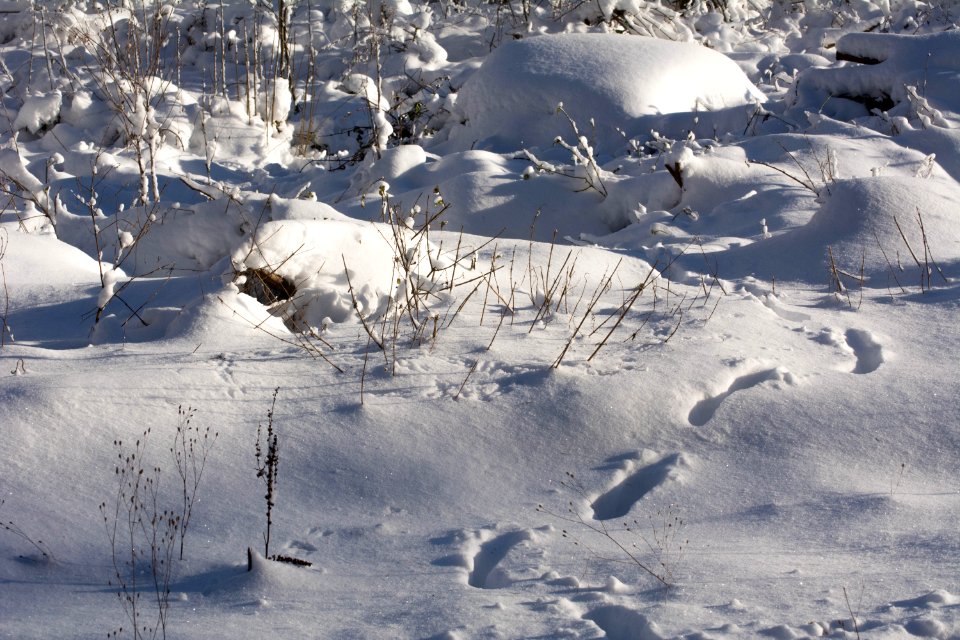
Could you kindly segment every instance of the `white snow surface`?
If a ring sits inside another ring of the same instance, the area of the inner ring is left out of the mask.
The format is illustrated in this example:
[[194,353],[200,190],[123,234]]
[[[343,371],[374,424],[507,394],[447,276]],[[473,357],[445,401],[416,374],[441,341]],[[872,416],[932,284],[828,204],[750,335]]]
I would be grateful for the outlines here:
[[[119,8],[77,2],[0,4],[0,192],[0,637],[493,639],[960,638],[960,103],[956,50],[960,11],[956,2],[729,2],[720,14],[707,3],[528,3],[288,2],[289,67],[282,61],[276,12],[246,3],[138,3]],[[274,491],[267,497],[271,433],[278,449]]]
[[526,38],[506,43],[486,58],[480,68],[463,87],[456,101],[466,120],[465,131],[455,133],[461,140],[478,141],[510,152],[520,146],[550,146],[556,136],[570,136],[569,122],[555,113],[561,104],[583,131],[588,132],[604,147],[624,146],[623,131],[632,131],[637,116],[715,110],[763,101],[763,97],[732,60],[696,43],[683,43],[653,38],[605,33],[565,33]]
[[43,127],[53,123],[60,115],[62,103],[62,94],[58,91],[54,91],[32,96],[26,98],[13,123],[13,130],[25,128],[32,133],[36,133]]

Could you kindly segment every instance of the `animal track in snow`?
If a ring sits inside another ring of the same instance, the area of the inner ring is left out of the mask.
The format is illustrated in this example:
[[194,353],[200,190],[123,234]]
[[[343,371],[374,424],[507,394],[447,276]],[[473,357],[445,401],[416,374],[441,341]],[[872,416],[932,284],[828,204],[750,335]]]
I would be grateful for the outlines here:
[[517,530],[504,533],[492,539],[482,543],[472,560],[472,567],[469,571],[468,578],[468,584],[474,588],[491,589],[501,588],[509,585],[510,581],[505,572],[499,571],[499,565],[513,548],[522,543],[533,539],[532,532],[528,530]]
[[639,612],[620,605],[605,605],[594,609],[585,614],[582,618],[594,622],[604,633],[609,640],[660,640],[664,638],[655,622]]
[[777,296],[773,294],[766,294],[759,299],[767,308],[783,319],[791,322],[802,323],[810,320],[810,316],[804,313],[790,310],[784,306]]
[[766,369],[740,376],[734,379],[725,391],[716,395],[708,395],[691,409],[688,419],[691,424],[698,427],[706,425],[714,415],[723,401],[736,392],[745,390],[767,382],[778,382],[782,381],[791,384],[795,383],[795,377],[783,367],[778,367],[771,369]]
[[854,329],[849,329],[845,334],[846,343],[856,356],[856,364],[851,373],[858,374],[867,374],[876,371],[885,360],[882,346],[869,331]]
[[748,284],[744,287],[747,292],[768,309],[781,318],[790,322],[802,323],[810,320],[810,316],[805,313],[789,310],[775,293],[770,292],[766,292],[759,286],[755,284]]
[[664,457],[657,461],[643,466],[631,473],[622,481],[601,495],[592,502],[593,517],[598,520],[609,520],[625,516],[637,502],[654,489],[670,478],[671,473],[682,461],[681,454],[676,453]]
[[236,363],[235,358],[224,353],[219,353],[210,359],[216,363],[217,372],[222,381],[228,384],[235,384],[234,374]]
[[546,373],[533,367],[507,364],[485,359],[479,354],[476,359],[458,359],[449,361],[446,375],[435,374],[429,388],[421,395],[431,399],[454,397],[467,400],[490,401],[517,387],[536,384]]
[[217,373],[222,382],[227,386],[227,393],[230,398],[237,398],[242,394],[242,390],[236,376],[237,365],[235,356],[224,353],[220,353],[212,357],[212,360],[215,364]]
[[311,553],[318,551],[318,547],[308,541],[294,540],[287,545],[287,548],[295,552],[300,551],[300,552]]

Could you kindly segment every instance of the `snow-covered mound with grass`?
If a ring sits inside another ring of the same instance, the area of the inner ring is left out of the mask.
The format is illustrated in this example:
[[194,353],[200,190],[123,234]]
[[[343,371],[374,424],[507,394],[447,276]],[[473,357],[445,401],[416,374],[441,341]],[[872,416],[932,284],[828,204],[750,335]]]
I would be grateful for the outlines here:
[[941,267],[955,273],[960,257],[960,189],[955,182],[928,180],[915,177],[868,177],[836,181],[824,189],[823,203],[807,224],[772,238],[762,238],[746,247],[727,252],[719,261],[721,270],[729,276],[755,275],[759,277],[820,282],[826,278],[832,258],[835,267],[869,286],[885,288],[898,285],[900,281],[915,285],[927,271],[939,280],[941,276],[933,272]]
[[596,141],[607,154],[626,146],[625,135],[637,133],[635,119],[645,115],[712,111],[764,101],[763,97],[732,60],[699,44],[613,34],[582,33],[539,36],[508,42],[492,53],[459,92],[457,106],[466,120],[465,131],[456,132],[457,138],[508,152],[522,146],[550,146],[556,136],[572,137],[570,123],[556,111],[560,103],[586,136]]

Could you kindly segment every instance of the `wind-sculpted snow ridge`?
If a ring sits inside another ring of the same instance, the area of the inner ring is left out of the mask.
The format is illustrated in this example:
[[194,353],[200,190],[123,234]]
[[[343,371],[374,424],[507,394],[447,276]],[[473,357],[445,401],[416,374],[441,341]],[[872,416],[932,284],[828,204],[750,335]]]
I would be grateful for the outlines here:
[[[0,3],[0,637],[94,637],[466,639],[479,638],[960,638],[960,496],[957,485],[960,336],[960,92],[957,85],[958,3],[906,1],[704,2],[407,2],[70,2]],[[266,513],[256,462],[260,424],[271,424],[279,452],[269,552],[302,564],[261,558]],[[135,487],[148,518],[131,511],[132,540],[116,538],[111,507]],[[216,446],[184,448],[182,415],[213,431]],[[169,530],[189,501],[193,508],[182,560],[169,544]],[[171,451],[207,451],[203,464],[184,467]],[[140,465],[149,481],[128,483],[117,465]]]

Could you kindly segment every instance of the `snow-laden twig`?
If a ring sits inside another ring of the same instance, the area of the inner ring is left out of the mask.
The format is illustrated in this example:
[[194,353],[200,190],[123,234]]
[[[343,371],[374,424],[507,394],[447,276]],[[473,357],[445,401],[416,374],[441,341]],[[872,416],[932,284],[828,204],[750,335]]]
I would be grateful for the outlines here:
[[586,136],[581,133],[576,123],[560,103],[556,108],[556,112],[566,117],[573,131],[575,143],[568,143],[559,135],[554,140],[554,144],[559,145],[570,152],[572,165],[568,166],[558,166],[541,160],[527,149],[523,149],[522,153],[533,165],[536,171],[554,174],[583,181],[584,185],[579,191],[593,190],[605,199],[608,195],[608,191],[603,179],[603,170],[599,165],[595,157],[593,148]]

